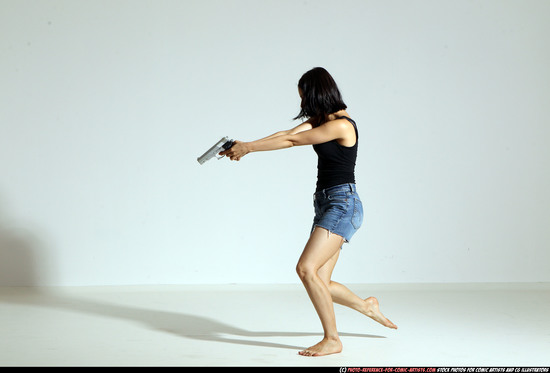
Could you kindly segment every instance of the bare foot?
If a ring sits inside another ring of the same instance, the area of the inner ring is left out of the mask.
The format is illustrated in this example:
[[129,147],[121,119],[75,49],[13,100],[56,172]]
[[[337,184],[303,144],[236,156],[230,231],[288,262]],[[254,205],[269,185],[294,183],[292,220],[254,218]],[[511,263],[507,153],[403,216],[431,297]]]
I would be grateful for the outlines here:
[[367,316],[385,326],[393,329],[397,329],[397,326],[394,324],[381,313],[379,309],[379,304],[378,300],[374,297],[370,297],[365,300],[365,309],[363,313]]
[[332,339],[324,338],[321,342],[303,351],[299,352],[300,355],[305,356],[322,356],[336,353],[340,353],[342,350],[342,342],[338,339]]

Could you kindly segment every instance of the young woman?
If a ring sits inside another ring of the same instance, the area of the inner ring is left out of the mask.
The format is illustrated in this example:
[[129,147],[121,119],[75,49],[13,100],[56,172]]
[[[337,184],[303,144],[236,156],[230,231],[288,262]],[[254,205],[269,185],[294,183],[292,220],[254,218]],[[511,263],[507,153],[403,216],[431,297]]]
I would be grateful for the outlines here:
[[265,138],[250,142],[236,141],[234,146],[220,154],[237,161],[250,152],[277,150],[294,146],[312,145],[318,156],[318,166],[317,187],[314,195],[315,215],[311,234],[297,265],[297,272],[311,300],[320,319],[324,332],[324,337],[321,342],[301,352],[305,356],[318,356],[341,352],[342,344],[339,338],[336,325],[333,302],[349,307],[358,311],[387,327],[397,329],[397,327],[380,312],[377,298],[371,297],[363,300],[343,285],[331,280],[331,276],[339,255],[343,243],[348,242],[360,226],[363,218],[362,204],[356,190],[354,171],[358,145],[358,128],[346,111],[347,107],[332,76],[323,68],[317,67],[305,73],[298,82],[298,89],[301,100],[301,111],[295,119],[308,118],[305,122],[290,130],[278,132]]

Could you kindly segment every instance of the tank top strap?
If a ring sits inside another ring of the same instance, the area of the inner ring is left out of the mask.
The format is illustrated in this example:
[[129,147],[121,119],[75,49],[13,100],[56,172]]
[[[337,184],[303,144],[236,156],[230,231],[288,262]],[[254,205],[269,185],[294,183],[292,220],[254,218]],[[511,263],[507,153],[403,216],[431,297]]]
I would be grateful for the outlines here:
[[341,118],[348,120],[353,126],[355,130],[357,138],[358,140],[358,131],[356,123],[354,120],[346,116],[340,116],[339,119],[343,119]]
[[353,124],[355,127],[356,123],[356,122],[352,119],[346,116],[341,116],[337,118],[343,118],[347,120]]

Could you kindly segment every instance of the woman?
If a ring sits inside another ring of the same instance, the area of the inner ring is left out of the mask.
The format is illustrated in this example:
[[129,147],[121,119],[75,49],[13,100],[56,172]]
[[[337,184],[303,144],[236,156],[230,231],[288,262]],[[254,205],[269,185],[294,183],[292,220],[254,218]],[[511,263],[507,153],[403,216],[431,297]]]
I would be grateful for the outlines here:
[[311,300],[320,319],[324,332],[324,337],[321,342],[301,352],[305,356],[318,356],[341,352],[342,344],[337,333],[333,302],[349,307],[358,311],[387,327],[397,329],[395,325],[381,314],[376,297],[364,299],[360,298],[343,285],[331,280],[331,276],[339,255],[343,243],[348,242],[362,223],[363,213],[361,201],[356,191],[354,171],[358,145],[358,131],[355,123],[346,112],[347,107],[332,76],[323,68],[317,67],[305,73],[298,82],[298,89],[301,100],[301,111],[295,119],[308,118],[305,122],[290,130],[278,132],[265,138],[251,142],[236,141],[234,146],[220,154],[237,161],[250,152],[276,150],[295,146],[312,145],[318,156],[318,165],[317,188],[314,196],[315,214],[311,235],[297,264],[297,272]]

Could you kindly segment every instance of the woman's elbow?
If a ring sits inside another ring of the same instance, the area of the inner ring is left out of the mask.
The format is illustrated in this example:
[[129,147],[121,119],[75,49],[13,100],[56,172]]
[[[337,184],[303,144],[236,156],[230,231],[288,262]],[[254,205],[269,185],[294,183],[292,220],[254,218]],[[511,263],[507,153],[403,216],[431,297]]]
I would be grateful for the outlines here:
[[290,145],[291,147],[298,146],[311,145],[311,143],[309,142],[301,136],[290,135],[288,141],[292,144]]
[[288,147],[291,147],[303,145],[299,140],[296,136],[292,135],[289,135],[288,138]]

